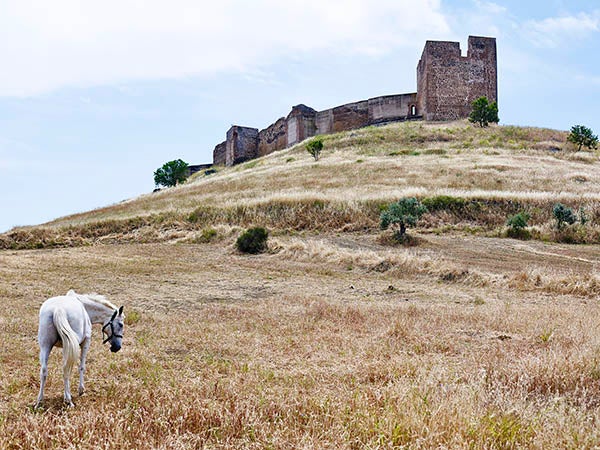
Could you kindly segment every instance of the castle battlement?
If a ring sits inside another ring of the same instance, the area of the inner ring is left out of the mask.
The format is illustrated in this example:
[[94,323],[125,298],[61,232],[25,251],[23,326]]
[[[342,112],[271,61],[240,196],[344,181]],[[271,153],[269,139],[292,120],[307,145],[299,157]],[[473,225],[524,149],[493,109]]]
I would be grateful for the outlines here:
[[339,106],[322,111],[317,111],[305,105],[295,105],[286,117],[282,117],[263,130],[235,125],[227,131],[226,140],[215,147],[213,153],[213,164],[230,166],[286,148],[314,135],[327,134],[390,122],[422,119],[440,121],[466,118],[470,114],[472,101],[484,95],[491,101],[497,101],[497,59],[495,38],[469,36],[467,56],[462,56],[459,42],[437,41],[427,41],[417,68],[417,92],[383,96]]

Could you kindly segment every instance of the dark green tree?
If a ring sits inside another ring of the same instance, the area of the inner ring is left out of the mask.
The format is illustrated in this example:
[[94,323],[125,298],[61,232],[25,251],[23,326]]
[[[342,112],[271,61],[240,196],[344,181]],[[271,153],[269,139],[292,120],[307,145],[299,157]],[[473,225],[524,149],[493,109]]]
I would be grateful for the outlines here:
[[180,159],[177,159],[166,163],[154,172],[154,181],[157,186],[165,186],[167,187],[174,186],[186,180],[189,175],[189,167],[187,163]]
[[390,204],[386,210],[381,213],[380,218],[380,226],[382,229],[386,229],[390,226],[396,230],[394,235],[397,240],[402,241],[405,235],[407,226],[415,226],[422,215],[428,211],[426,207],[419,202],[416,198],[412,197],[408,198],[404,198],[395,203]]
[[473,123],[478,123],[481,127],[485,127],[489,125],[489,123],[497,123],[499,122],[497,102],[489,103],[487,97],[483,96],[472,102],[472,110],[469,116],[469,121]]
[[321,138],[315,138],[311,140],[306,144],[306,148],[309,153],[317,162],[319,158],[323,147],[323,143]]
[[576,222],[577,218],[571,209],[560,203],[556,203],[553,208],[553,215],[556,220],[557,224],[556,225],[558,230],[561,230],[566,223],[570,225]]
[[598,136],[594,135],[592,130],[582,125],[576,125],[571,128],[570,133],[567,138],[568,141],[578,146],[578,152],[584,146],[590,149],[596,149],[598,142]]

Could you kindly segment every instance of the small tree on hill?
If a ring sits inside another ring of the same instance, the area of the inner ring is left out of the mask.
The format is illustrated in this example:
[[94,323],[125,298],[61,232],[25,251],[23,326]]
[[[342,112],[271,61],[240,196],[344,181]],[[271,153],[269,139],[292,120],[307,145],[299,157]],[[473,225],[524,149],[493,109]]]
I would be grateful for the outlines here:
[[306,148],[309,153],[317,162],[319,158],[323,147],[323,143],[321,138],[316,138],[311,140],[306,144]]
[[497,123],[499,122],[497,102],[489,103],[487,97],[483,96],[472,102],[472,110],[468,120],[473,123],[478,123],[481,127],[485,127],[489,125],[489,123]]
[[167,187],[174,186],[186,180],[189,174],[189,167],[187,163],[180,159],[177,159],[166,163],[154,172],[154,181],[157,186],[163,185]]
[[578,151],[581,151],[582,145],[590,149],[596,149],[598,142],[598,136],[594,135],[592,130],[582,125],[576,125],[571,128],[570,134],[568,135],[567,140],[578,146]]
[[560,203],[557,203],[553,208],[553,215],[556,220],[557,224],[556,225],[558,230],[562,230],[565,224],[571,225],[576,222],[577,218],[571,209]]
[[394,236],[396,240],[401,241],[404,239],[407,226],[415,226],[422,215],[428,211],[426,207],[419,202],[416,198],[412,197],[408,198],[404,198],[397,202],[389,205],[387,209],[380,214],[380,226],[382,229],[386,229],[391,226],[395,229]]

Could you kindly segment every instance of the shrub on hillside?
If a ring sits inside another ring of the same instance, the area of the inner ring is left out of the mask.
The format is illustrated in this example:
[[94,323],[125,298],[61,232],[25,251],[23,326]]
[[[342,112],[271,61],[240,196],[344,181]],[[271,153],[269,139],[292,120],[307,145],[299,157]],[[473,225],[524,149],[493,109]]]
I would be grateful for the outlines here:
[[528,220],[530,219],[530,215],[526,212],[521,212],[509,217],[506,224],[509,227],[506,233],[507,236],[512,238],[519,239],[531,239],[531,233],[526,229],[528,225]]
[[323,147],[323,142],[321,138],[315,138],[311,140],[306,144],[306,148],[308,152],[317,162],[319,158]]
[[528,227],[528,220],[530,219],[530,215],[526,212],[521,212],[508,218],[507,222],[507,226],[514,229],[522,229]]
[[569,208],[564,205],[560,203],[556,203],[553,208],[553,215],[556,220],[556,227],[558,230],[562,230],[566,224],[571,225],[575,223],[577,219],[571,208]]
[[262,227],[255,227],[247,230],[239,236],[236,242],[236,246],[240,252],[244,253],[257,254],[266,251],[267,247],[268,231]]
[[390,227],[394,230],[394,238],[401,243],[405,238],[406,230],[407,226],[415,226],[422,215],[428,211],[426,207],[419,202],[415,197],[404,198],[395,203],[390,204],[386,210],[381,213],[380,218],[380,227],[383,229]]
[[437,195],[439,196],[428,197],[422,200],[422,204],[430,211],[447,210],[452,210],[454,211],[459,210],[464,207],[466,203],[465,199],[459,197],[455,197],[447,195]]

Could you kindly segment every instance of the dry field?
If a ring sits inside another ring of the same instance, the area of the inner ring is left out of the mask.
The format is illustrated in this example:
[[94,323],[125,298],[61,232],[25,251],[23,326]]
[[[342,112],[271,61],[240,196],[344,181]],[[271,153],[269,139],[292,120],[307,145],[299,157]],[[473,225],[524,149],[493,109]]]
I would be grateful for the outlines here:
[[[333,233],[277,236],[271,240],[271,253],[245,257],[234,250],[233,237],[223,231],[221,239],[209,244],[172,243],[108,245],[62,249],[0,252],[0,293],[5,311],[0,318],[0,448],[158,448],[427,448],[502,449],[597,448],[600,438],[600,281],[597,277],[599,246],[574,246],[457,235],[421,234],[421,245],[409,249],[381,246],[375,234]],[[97,328],[88,363],[87,392],[71,410],[63,408],[59,350],[52,353],[45,409],[32,410],[38,387],[36,331],[38,307],[45,298],[71,289],[102,292],[129,312],[123,350],[114,355],[101,345]]]
[[[505,449],[600,448],[600,206],[599,152],[574,152],[565,146],[565,132],[508,126],[480,129],[459,122],[450,124],[404,123],[326,136],[322,159],[316,164],[300,145],[208,176],[196,176],[187,184],[104,208],[59,219],[45,226],[20,228],[0,236],[0,336],[0,449],[23,449],[338,448],[345,449]],[[60,351],[52,353],[45,408],[32,410],[39,383],[36,340],[38,307],[47,298],[71,290],[100,293],[125,306],[127,317],[123,350],[115,355],[102,346],[98,328],[88,357],[87,392],[71,410],[63,407]],[[377,229],[381,206],[408,194],[430,202],[430,211],[419,223],[417,247],[390,247],[389,236]],[[241,229],[250,225],[267,226],[271,233],[269,253],[247,257],[235,251],[234,242]],[[589,222],[555,231],[551,210],[558,200],[575,209],[584,207]],[[523,210],[530,212],[532,241],[504,239],[506,216]]]

